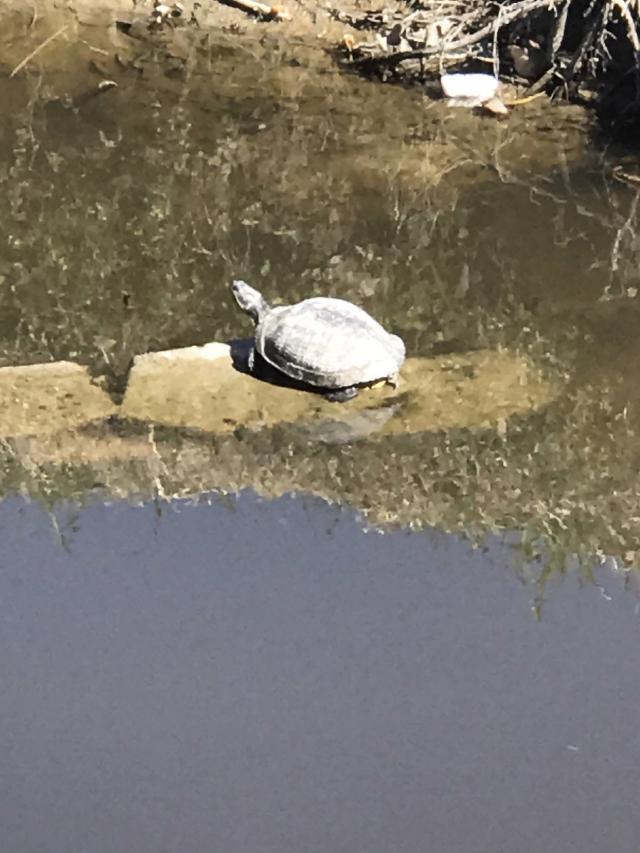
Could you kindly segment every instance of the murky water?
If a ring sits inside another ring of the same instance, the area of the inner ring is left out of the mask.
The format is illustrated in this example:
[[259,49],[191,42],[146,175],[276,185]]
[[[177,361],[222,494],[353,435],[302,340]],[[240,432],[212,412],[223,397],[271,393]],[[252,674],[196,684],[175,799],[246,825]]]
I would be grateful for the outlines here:
[[[420,393],[397,407],[343,423],[299,431],[269,426],[257,433],[232,400],[194,386],[163,408],[128,406],[133,418],[110,403],[83,400],[74,413],[48,410],[46,389],[27,406],[23,385],[0,389],[6,424],[4,490],[82,498],[95,481],[117,496],[157,493],[174,494],[252,486],[269,495],[301,488],[362,509],[375,521],[433,525],[463,531],[520,528],[558,555],[613,553],[633,564],[640,539],[635,503],[638,346],[636,192],[612,177],[612,164],[591,139],[581,113],[530,109],[501,122],[427,103],[421,93],[347,77],[311,50],[232,38],[180,48],[189,61],[177,76],[167,66],[167,55],[116,32],[104,44],[100,67],[116,79],[119,87],[91,98],[100,74],[86,72],[100,42],[95,27],[73,58],[84,72],[31,74],[2,82],[13,108],[0,138],[0,171],[7,201],[2,217],[0,349],[6,365],[71,358],[87,365],[118,403],[127,388],[131,359],[140,353],[247,336],[251,326],[230,297],[229,281],[240,275],[280,302],[326,293],[357,301],[407,341]],[[216,423],[237,434],[212,437],[200,410],[220,400]],[[168,428],[149,442],[145,430],[151,421]],[[479,350],[485,367],[479,372],[471,361]],[[312,403],[295,398],[296,412]],[[435,362],[446,353],[454,363]]]
[[[0,210],[0,357],[4,366],[70,361],[88,366],[92,379],[72,364],[0,373],[0,608],[2,853],[135,851],[352,851],[637,850],[638,734],[638,394],[639,343],[637,193],[613,176],[614,154],[599,149],[581,112],[531,107],[501,122],[427,103],[421,93],[346,77],[310,42],[180,29],[158,42],[131,39],[118,30],[81,26],[74,47],[1,84],[0,179],[5,203]],[[244,338],[252,331],[227,289],[240,276],[280,302],[326,293],[357,301],[406,341],[409,354],[403,387],[335,408],[305,394],[260,386],[222,362],[131,360],[143,353]],[[119,86],[98,96],[94,86],[106,76]]]

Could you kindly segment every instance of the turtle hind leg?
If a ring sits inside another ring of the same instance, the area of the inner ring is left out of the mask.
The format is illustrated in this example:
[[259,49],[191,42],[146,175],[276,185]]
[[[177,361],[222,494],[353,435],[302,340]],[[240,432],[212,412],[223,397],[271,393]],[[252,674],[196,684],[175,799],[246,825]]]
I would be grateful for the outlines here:
[[345,402],[357,396],[359,391],[358,387],[352,386],[333,390],[326,393],[325,398],[332,402]]

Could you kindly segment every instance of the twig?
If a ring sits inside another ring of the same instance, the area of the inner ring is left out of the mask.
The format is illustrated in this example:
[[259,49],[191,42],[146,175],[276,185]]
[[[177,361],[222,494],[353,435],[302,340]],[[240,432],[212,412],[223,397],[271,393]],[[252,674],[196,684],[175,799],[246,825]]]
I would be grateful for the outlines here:
[[546,93],[541,91],[534,94],[530,94],[513,100],[509,100],[505,101],[506,106],[510,107],[515,106],[523,105],[538,99],[546,96]]
[[83,39],[79,39],[80,43],[85,45],[90,51],[106,56],[110,55],[109,51],[99,48],[93,46]]
[[636,214],[640,197],[637,190],[631,203],[628,215],[623,224],[617,230],[611,253],[610,268],[611,277],[609,287],[605,288],[605,292],[610,291],[614,273],[619,269],[619,258],[620,248],[625,231],[628,232],[632,239],[635,235],[635,230],[632,224],[636,218]]
[[82,106],[90,100],[118,86],[118,85],[115,81],[107,79],[102,81],[96,86],[80,95],[75,97],[72,101],[73,108],[77,108]]
[[547,54],[547,60],[550,65],[536,81],[529,87],[528,92],[529,96],[534,96],[541,92],[553,77],[556,71],[555,57],[562,44],[571,0],[567,0],[557,20]]
[[584,34],[567,67],[563,69],[562,76],[565,84],[572,80],[587,53],[595,40],[599,22],[602,23],[607,12],[608,6],[605,6],[604,10],[595,15],[589,26],[586,27]]
[[627,0],[611,0],[613,6],[617,8],[625,21],[629,38],[637,55],[640,52],[640,42],[637,31],[629,5]]
[[[500,23],[500,28],[528,15],[535,10],[542,8],[555,8],[567,0],[524,0],[503,13]],[[381,64],[395,66],[406,60],[413,59],[424,59],[442,53],[442,45],[427,47],[421,50],[402,51],[386,56],[378,57],[374,60]],[[494,33],[497,21],[493,20],[483,27],[468,35],[448,44],[447,49],[456,51],[473,45]],[[372,63],[372,57],[367,57],[363,60],[356,61],[354,65]]]
[[51,42],[60,35],[68,28],[69,24],[66,24],[62,26],[55,32],[47,38],[18,64],[9,75],[9,78],[13,78],[20,70],[26,66],[31,59],[32,59]]
[[622,171],[622,167],[618,167],[613,170],[612,176],[617,180],[623,183],[637,187],[640,186],[640,175],[637,175]]
[[38,19],[38,11],[37,0],[34,1],[33,8],[33,12],[32,17],[27,27],[28,30],[30,30],[34,27],[36,22]]
[[570,0],[567,0],[560,14],[556,23],[551,41],[550,48],[551,55],[548,57],[551,62],[560,48],[563,40],[570,7]]
[[555,64],[553,65],[545,71],[527,90],[529,97],[535,97],[539,94],[542,94],[547,84],[552,78],[556,72]]
[[266,18],[280,20],[291,20],[291,15],[279,5],[271,5],[255,0],[218,0],[225,5],[234,6],[242,10],[261,17]]
[[494,29],[493,44],[493,71],[494,75],[498,80],[500,72],[500,68],[498,46],[498,38],[501,21],[501,17],[504,7],[500,5],[497,16]]

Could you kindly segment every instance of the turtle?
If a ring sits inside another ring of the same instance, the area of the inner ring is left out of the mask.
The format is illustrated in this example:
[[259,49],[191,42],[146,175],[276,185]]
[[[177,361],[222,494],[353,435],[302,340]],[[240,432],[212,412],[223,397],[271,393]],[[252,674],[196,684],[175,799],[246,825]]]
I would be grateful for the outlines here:
[[248,369],[254,373],[257,365],[255,353],[282,374],[322,393],[332,401],[343,402],[356,396],[360,388],[384,381],[396,387],[399,371],[405,359],[405,346],[400,337],[389,333],[363,309],[348,301],[338,298],[312,297],[292,305],[271,307],[258,290],[240,279],[232,282],[232,292],[238,304],[256,323],[254,344],[249,356]]

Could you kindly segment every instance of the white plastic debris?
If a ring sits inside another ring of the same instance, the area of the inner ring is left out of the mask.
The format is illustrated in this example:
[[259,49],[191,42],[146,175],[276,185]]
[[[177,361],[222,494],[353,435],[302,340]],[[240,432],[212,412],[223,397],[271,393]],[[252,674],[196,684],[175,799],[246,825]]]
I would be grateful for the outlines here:
[[455,98],[468,98],[478,100],[482,102],[496,96],[499,88],[499,81],[493,75],[478,73],[454,73],[441,75],[441,83],[443,91],[446,97]]
[[462,105],[470,107],[479,106],[489,101],[497,96],[500,84],[496,78],[489,74],[475,73],[455,73],[441,75],[441,85],[445,97],[457,101]]

